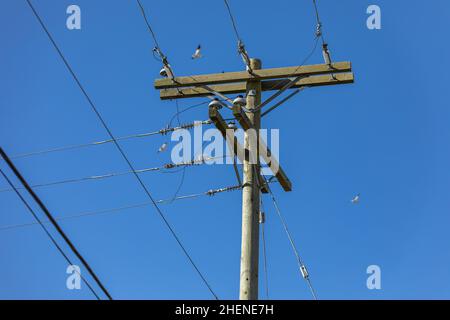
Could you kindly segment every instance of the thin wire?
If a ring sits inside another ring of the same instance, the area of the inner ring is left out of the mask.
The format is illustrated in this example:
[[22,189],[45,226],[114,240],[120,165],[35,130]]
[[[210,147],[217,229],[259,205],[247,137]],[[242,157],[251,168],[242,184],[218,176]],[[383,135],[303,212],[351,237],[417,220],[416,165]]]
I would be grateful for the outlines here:
[[[28,183],[2,148],[0,146],[0,155],[5,161],[8,166],[20,182],[26,189],[29,194],[51,222],[53,226],[79,260],[83,265],[94,280],[107,297],[112,301],[112,297],[107,290],[88,263],[74,245],[56,221],[53,216],[45,205],[42,201],[32,189]],[[18,193],[17,189],[15,193]]]
[[[233,108],[225,103],[225,101],[226,101],[232,104],[233,102],[234,101],[223,94],[213,90],[213,89],[206,85],[197,85],[194,82],[193,86],[194,86],[191,90],[197,93],[203,93],[198,90],[194,89],[197,88],[201,88],[211,93],[212,94],[207,96],[210,100],[214,100],[218,99],[222,106],[223,106],[231,110],[233,109]],[[192,76],[187,76],[196,82],[197,80]]]
[[[318,45],[319,39],[317,36],[314,41],[313,46],[310,52],[305,57],[301,63],[291,74],[288,78],[294,77],[293,76],[295,73],[309,61],[310,58],[312,57],[316,50]],[[278,83],[275,84],[266,91],[269,91],[273,89],[277,86],[278,86]]]
[[266,105],[268,104],[279,96],[284,92],[294,86],[296,82],[298,82],[300,79],[305,78],[303,75],[301,75],[291,80],[287,81],[287,83],[282,86],[277,92],[268,98],[263,102],[254,108],[250,109],[246,109],[250,112],[254,113],[260,110]]
[[250,60],[248,53],[245,48],[245,46],[239,34],[236,23],[229,4],[227,0],[224,0],[228,13],[230,17],[235,34],[238,41],[238,52],[241,56],[245,63],[248,71],[251,75],[255,76],[251,65]]
[[265,211],[263,203],[263,199],[261,195],[260,200],[263,215],[262,219],[263,219],[262,223],[260,220],[262,234],[263,248],[263,254],[264,270],[265,280],[266,298],[269,299],[269,288],[268,277],[267,256],[266,246],[265,231],[265,223],[266,219],[265,216]]
[[[115,177],[126,175],[132,173],[132,171],[127,171],[125,172],[120,172],[107,174],[103,175],[99,175],[86,177],[69,179],[50,182],[49,183],[45,183],[35,184],[30,187],[34,188],[39,188],[51,186],[67,184],[76,183],[94,180],[100,180]],[[160,170],[162,168],[149,168],[147,169],[138,170],[136,171],[140,173],[144,172]],[[14,191],[10,188],[6,188],[4,189],[0,189],[0,193],[12,191]],[[22,188],[17,188],[20,189],[24,189]]]
[[[151,202],[145,202],[147,203],[136,204],[108,209],[104,209],[96,211],[91,211],[79,213],[62,217],[56,218],[54,220],[61,221],[70,220],[72,219],[103,214],[105,214],[124,211],[124,210],[143,207],[151,205]],[[20,228],[24,227],[33,226],[39,223],[35,222],[31,222],[33,223],[28,223],[16,224],[0,226],[0,231],[4,231],[7,230]],[[41,223],[51,223],[48,221],[44,221]]]
[[283,99],[271,107],[261,114],[261,118],[265,116],[272,111],[280,106],[288,100],[297,94],[302,91],[308,87],[302,87],[298,89],[297,89],[291,93]]
[[141,0],[137,0],[137,2],[139,6],[143,17],[145,21],[147,27],[154,41],[155,47],[160,48],[155,34],[148,20],[143,6],[140,1]]
[[[83,148],[91,146],[97,146],[105,144],[114,142],[114,139],[108,139],[104,140],[81,144],[60,147],[31,152],[15,155],[10,158],[14,159],[23,158],[57,152],[61,152]],[[169,126],[163,129],[156,131],[117,137],[116,141],[130,140],[136,138],[143,138],[151,136],[160,135],[164,135],[169,132],[187,129],[191,128],[198,125],[208,125],[212,123],[209,119],[204,121],[187,124],[177,127],[173,127]],[[186,109],[179,112],[181,113],[188,110]],[[199,104],[190,107],[195,107],[201,105]],[[201,104],[205,104],[205,102]]]
[[190,110],[197,107],[202,106],[209,103],[209,101],[204,101],[204,102],[192,105],[183,109],[184,110],[177,111],[171,118],[169,122],[168,126],[171,127],[174,119],[181,114]]
[[[259,223],[261,226],[263,245],[263,254],[264,268],[265,282],[266,296],[268,300],[269,298],[268,274],[267,264],[266,251],[265,234],[264,230],[265,218],[265,213],[262,196],[259,194],[260,201]],[[262,188],[259,178],[260,174],[258,168],[261,168],[260,167],[259,163],[258,165],[251,165],[251,167],[253,171],[253,179],[255,179],[256,184],[258,188],[259,193]],[[269,186],[267,185],[272,182],[271,181],[267,181],[266,180],[265,185]],[[263,178],[264,176],[261,175]],[[261,220],[264,219],[263,221]]]
[[[296,257],[299,269],[301,271],[303,266],[304,268],[304,264],[295,245],[295,243],[288,228],[287,224],[279,208],[278,204],[272,191],[265,177],[263,175],[263,178],[265,181],[268,190],[271,196],[272,201],[277,213],[281,221],[286,234],[289,240],[294,253]],[[317,300],[317,296],[312,284],[309,274],[308,277],[304,279],[306,280],[314,300]]]
[[[35,184],[30,187],[35,188],[39,188],[51,186],[83,182],[95,180],[100,180],[132,174],[134,171],[125,171],[121,172],[116,172],[107,174],[90,176],[86,177],[68,179],[56,181],[45,183]],[[158,171],[167,170],[171,170],[182,167],[183,169],[190,166],[198,166],[204,164],[208,161],[230,157],[230,155],[225,155],[213,157],[203,158],[199,160],[192,160],[188,162],[176,163],[169,163],[160,167],[154,167],[135,170],[135,172],[139,174],[144,173]],[[10,188],[3,188],[5,189],[0,189],[0,193],[12,191],[14,190]],[[181,170],[174,172],[174,173],[182,171]],[[168,173],[167,171],[162,173]],[[18,189],[24,189],[19,187]]]
[[[290,80],[281,88],[274,94],[259,105],[252,109],[248,109],[244,107],[243,108],[246,112],[250,112],[254,113],[258,111],[277,97],[285,91],[293,86],[299,80],[305,76],[298,76],[295,78]],[[304,58],[302,62],[287,78],[292,78],[297,72],[301,67],[305,65],[315,52],[317,48],[319,38],[316,36],[313,47],[309,54]],[[299,92],[292,94],[278,103],[269,109],[272,110],[280,105],[285,102],[294,95]],[[265,91],[272,91],[275,87],[279,86],[279,82],[274,82],[276,83]]]
[[137,2],[140,8],[141,12],[146,24],[149,31],[153,39],[155,46],[152,51],[153,55],[153,58],[163,63],[164,69],[166,72],[168,77],[174,80],[175,76],[173,71],[168,61],[167,57],[162,51],[160,47],[155,34],[148,20],[146,15],[145,10],[142,4],[139,0],[137,0]]
[[320,19],[318,7],[316,1],[317,0],[313,0],[313,3],[315,11],[317,24],[317,29],[316,33],[317,37],[321,37],[323,45],[325,42],[323,35],[322,28],[322,24]]
[[236,24],[234,17],[231,11],[231,9],[227,0],[224,0],[225,4],[231,20],[232,24],[236,37],[239,42],[242,42]]
[[233,166],[237,180],[239,185],[242,185],[242,182],[240,177],[240,173],[238,168],[236,156],[233,156]]
[[[173,199],[175,199],[178,195],[184,183],[186,171],[186,167],[184,166],[182,170],[181,178],[178,186],[175,193],[174,194]],[[178,99],[175,100],[176,107],[177,113],[176,111],[176,116],[178,124],[179,126],[180,124],[180,112],[179,108]]]
[[[140,208],[152,205],[152,202],[145,202],[141,203],[107,209],[92,211],[83,212],[70,215],[58,218],[55,218],[55,220],[60,221],[68,220],[78,218],[90,216],[94,216],[102,214],[107,214],[121,212],[130,209]],[[235,186],[231,187],[223,188],[213,190],[209,190],[205,192],[193,194],[179,196],[175,198],[157,200],[156,202],[162,204],[171,203],[174,201],[190,199],[198,198],[204,196],[211,196],[216,194],[238,190],[241,186]],[[25,223],[21,224],[8,225],[0,226],[0,231],[3,231],[36,225],[39,223]],[[50,223],[50,221],[42,221],[42,223]]]
[[147,187],[135,171],[134,167],[122,148],[117,141],[103,118],[97,109],[76,75],[63,54],[59,48],[51,35],[40,17],[29,0],[26,0],[43,29],[47,35],[75,81],[87,100],[92,110],[96,115],[104,128],[110,137],[112,139],[119,152],[128,165],[131,171],[133,171],[135,177],[148,197],[151,201],[157,212],[172,235],[193,267],[216,300],[218,297],[212,289],[210,285],[199,269],[175,232],[175,231],[155,201]]
[[[50,239],[57,249],[61,254],[69,265],[73,265],[70,259],[65,253],[47,229],[34,211],[28,203],[20,193],[15,187],[14,185],[1,168],[0,167],[0,172],[7,182],[14,190],[17,195],[23,203],[33,216],[37,222],[33,224],[39,224]],[[76,271],[92,293],[96,298],[97,300],[101,300],[100,298],[86,279],[77,271]]]

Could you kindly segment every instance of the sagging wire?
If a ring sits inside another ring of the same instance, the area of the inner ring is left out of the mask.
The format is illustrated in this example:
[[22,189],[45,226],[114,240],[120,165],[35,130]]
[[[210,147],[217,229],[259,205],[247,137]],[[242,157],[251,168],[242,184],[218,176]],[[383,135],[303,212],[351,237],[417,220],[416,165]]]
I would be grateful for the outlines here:
[[[182,169],[182,172],[180,181],[175,193],[174,194],[173,198],[175,199],[178,195],[184,183],[186,171],[186,167],[185,165]],[[176,108],[177,112],[176,113],[176,117],[179,127],[181,123],[180,120],[180,111],[178,101],[178,99],[175,100]]]
[[209,101],[203,101],[203,102],[189,106],[181,110],[176,109],[178,110],[177,111],[171,118],[168,124],[168,127],[171,127],[173,122],[176,117],[177,119],[179,115],[184,113],[197,107],[205,105],[209,103]]

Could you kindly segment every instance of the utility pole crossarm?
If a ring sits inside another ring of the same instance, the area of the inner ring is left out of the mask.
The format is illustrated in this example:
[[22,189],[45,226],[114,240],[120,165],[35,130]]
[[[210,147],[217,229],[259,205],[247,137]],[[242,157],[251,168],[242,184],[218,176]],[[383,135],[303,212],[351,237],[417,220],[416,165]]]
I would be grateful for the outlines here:
[[[339,74],[334,74],[314,76],[309,76],[298,81],[289,89],[304,87],[309,87],[328,86],[344,84],[349,84],[354,82],[354,77],[353,73],[337,73]],[[211,95],[211,91],[201,87],[186,87],[188,88],[164,89],[160,89],[160,99],[165,100],[179,98],[188,98],[201,97]],[[209,86],[209,89],[224,94],[231,94],[246,93],[246,82],[241,83],[235,83],[220,85],[215,85]],[[289,80],[284,79],[282,80],[270,80],[262,81],[262,91],[280,90]]]
[[304,76],[309,76],[334,73],[351,72],[352,68],[350,62],[337,62],[330,65],[326,64],[310,65],[266,69],[254,70],[251,75],[248,71],[229,72],[205,75],[188,76],[178,77],[173,79],[167,78],[155,80],[154,85],[155,89],[178,88],[183,87],[205,85],[224,84],[228,83],[243,82],[254,80],[280,79],[282,78]]

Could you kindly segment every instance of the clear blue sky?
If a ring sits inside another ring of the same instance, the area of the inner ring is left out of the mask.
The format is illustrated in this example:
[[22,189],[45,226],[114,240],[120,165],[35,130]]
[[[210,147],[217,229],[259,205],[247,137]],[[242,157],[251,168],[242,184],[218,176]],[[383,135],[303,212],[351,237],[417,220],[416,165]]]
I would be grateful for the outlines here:
[[[273,188],[321,299],[359,299],[450,298],[450,214],[450,172],[448,88],[450,46],[445,35],[450,8],[448,1],[318,1],[327,38],[335,61],[352,61],[356,78],[355,85],[309,89],[297,96],[262,121],[266,128],[280,128],[281,161],[295,188],[286,194],[277,185]],[[36,0],[32,1],[116,136],[156,130],[166,125],[175,110],[175,102],[162,102],[152,84],[161,66],[151,55],[152,43],[135,1]],[[3,0],[0,11],[0,144],[10,155],[54,147],[106,139],[108,137],[24,1]],[[116,299],[208,299],[212,298],[152,207],[60,222],[63,227]],[[158,1],[142,0],[163,49],[178,75],[240,70],[244,67],[236,52],[236,41],[222,0]],[[236,192],[168,204],[161,207],[220,298],[238,299],[241,219],[241,194]],[[66,290],[66,263],[38,226],[0,231],[0,298],[63,299],[93,298],[85,286],[81,291]],[[230,1],[250,56],[261,58],[265,67],[297,65],[310,50],[315,27],[312,1]],[[57,218],[87,210],[98,210],[147,201],[132,175],[107,180],[35,189]],[[17,165],[31,184],[126,170],[126,165],[112,144],[102,146],[17,160]],[[265,199],[270,298],[279,299],[311,299],[307,286],[299,276],[293,254],[269,199]],[[236,184],[231,166],[204,166],[188,169],[180,195]],[[157,137],[121,143],[137,168],[158,166],[170,161],[169,153],[155,154],[165,137]],[[0,226],[34,221],[13,192],[0,193]],[[157,200],[173,196],[181,174],[145,173],[142,177]],[[366,7],[372,3],[382,6],[382,31],[371,31],[366,28]],[[66,30],[66,7],[74,2],[82,8],[82,31]],[[366,289],[366,268],[373,263],[382,269],[382,291]],[[182,122],[207,119],[206,107],[182,114]],[[194,62],[189,57],[199,42],[204,47],[204,58]],[[361,192],[361,204],[353,206],[349,199]],[[322,63],[319,50],[309,63]],[[180,101],[181,108],[204,100]]]

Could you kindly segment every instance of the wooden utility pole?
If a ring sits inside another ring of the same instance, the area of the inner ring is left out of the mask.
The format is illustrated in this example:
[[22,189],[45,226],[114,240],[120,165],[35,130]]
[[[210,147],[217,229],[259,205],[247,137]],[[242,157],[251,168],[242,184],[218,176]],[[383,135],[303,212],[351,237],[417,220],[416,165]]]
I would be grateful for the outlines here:
[[[243,181],[242,224],[241,258],[240,275],[240,300],[254,300],[258,299],[258,273],[259,251],[259,221],[260,199],[260,191],[258,187],[259,171],[259,157],[253,157],[249,156],[244,158],[243,165]],[[252,79],[247,81],[246,88],[246,109],[251,110],[258,106],[261,102],[261,81]],[[259,133],[261,117],[261,111],[248,112],[247,115],[254,129]],[[246,129],[244,136],[244,149],[258,152],[254,141],[251,141],[252,137]],[[261,69],[261,61],[257,59],[250,59],[250,65],[253,71]]]
[[[272,169],[273,173],[283,190],[287,192],[292,191],[292,185],[286,174],[263,140],[259,139],[259,131],[261,124],[261,111],[249,112],[251,109],[258,108],[261,103],[261,91],[283,90],[288,83],[288,89],[307,87],[315,87],[353,83],[354,79],[350,62],[339,62],[328,64],[298,66],[268,69],[262,69],[261,61],[257,59],[250,59],[251,72],[244,71],[159,79],[155,80],[155,88],[160,90],[160,96],[161,100],[209,96],[242,93],[246,93],[246,105],[244,110],[239,104],[232,107],[234,116],[245,131],[244,142],[244,147],[233,137],[233,145],[231,149],[243,164],[242,229],[240,286],[240,299],[247,300],[258,300],[259,225],[260,192],[267,193],[267,188],[264,184],[264,180],[260,175],[259,156]],[[226,140],[227,136],[228,125],[220,113],[219,108],[211,106],[209,110],[209,117]],[[256,130],[256,149],[259,153],[254,160],[250,151],[252,143],[248,129]],[[292,79],[296,79],[295,83],[289,83]]]

